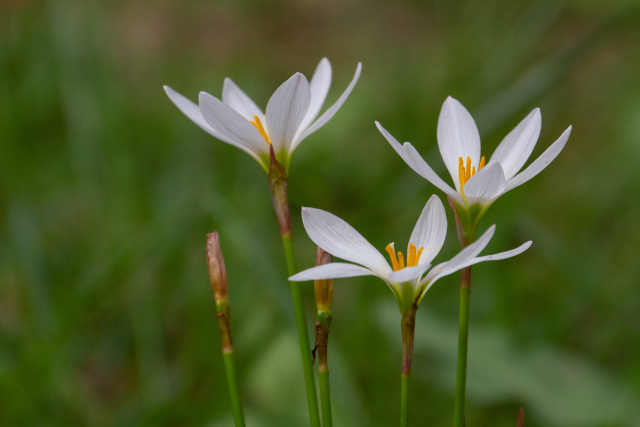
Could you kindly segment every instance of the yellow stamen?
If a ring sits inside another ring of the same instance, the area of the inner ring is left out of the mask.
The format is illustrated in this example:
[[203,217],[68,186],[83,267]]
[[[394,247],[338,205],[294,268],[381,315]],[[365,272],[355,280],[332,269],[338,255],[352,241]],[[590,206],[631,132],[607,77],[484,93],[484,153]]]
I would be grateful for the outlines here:
[[469,156],[468,155],[466,161],[465,182],[469,180],[471,176],[471,160]]
[[398,271],[400,268],[397,260],[395,254],[392,244],[388,244],[385,249],[388,253],[390,257],[392,265],[392,267],[394,271]]
[[250,121],[257,129],[266,141],[269,146],[270,144],[270,139],[259,118],[257,115],[254,115],[254,121]]
[[[394,249],[393,244],[388,244],[385,249],[388,253],[390,257],[392,265],[393,271],[397,271],[405,268],[405,263],[403,254],[399,250],[397,253],[397,258]],[[417,266],[419,259],[423,250],[423,246],[416,250],[416,246],[410,242],[408,253],[406,267],[410,267]]]
[[403,252],[398,251],[397,253],[398,257],[399,270],[405,268],[404,257],[402,253]]
[[475,166],[472,167],[471,162],[470,156],[467,156],[466,161],[466,166],[462,157],[459,157],[459,178],[461,193],[464,196],[462,189],[472,176],[473,176],[485,166],[485,159],[484,155],[481,159],[477,171]]
[[422,247],[420,247],[417,252],[415,260],[415,265],[417,265],[419,261],[421,254],[424,248]]
[[411,243],[410,242],[409,247],[407,259],[407,266],[413,266],[415,265],[416,247]]

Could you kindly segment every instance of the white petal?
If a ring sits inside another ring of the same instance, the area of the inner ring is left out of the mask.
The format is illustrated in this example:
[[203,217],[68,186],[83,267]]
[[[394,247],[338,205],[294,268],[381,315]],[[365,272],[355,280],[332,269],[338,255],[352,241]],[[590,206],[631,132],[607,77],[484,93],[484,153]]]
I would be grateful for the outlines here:
[[458,254],[451,259],[434,267],[421,282],[427,284],[427,289],[437,280],[440,278],[453,273],[465,267],[470,260],[472,259],[484,249],[492,238],[495,231],[495,225],[492,225],[478,240],[460,251]]
[[419,279],[429,268],[431,264],[424,264],[411,267],[408,267],[392,273],[388,277],[388,281],[394,283],[399,283],[413,281]]
[[437,135],[438,143],[441,154],[445,164],[451,175],[457,190],[460,191],[459,184],[459,159],[461,156],[464,162],[469,156],[473,165],[478,165],[480,157],[480,136],[475,122],[470,114],[460,102],[449,96],[444,103],[438,120]]
[[351,277],[370,275],[374,275],[374,273],[368,269],[357,265],[344,263],[330,263],[324,265],[313,267],[298,273],[290,277],[289,280],[294,281],[321,280],[329,279]]
[[199,98],[202,115],[209,124],[218,131],[220,139],[233,145],[244,147],[248,152],[253,153],[257,156],[259,152],[268,152],[268,145],[265,140],[251,123],[230,107],[215,97],[202,91]]
[[348,97],[359,78],[362,68],[361,63],[358,63],[354,77],[346,89],[334,104],[330,107],[308,128],[296,136],[295,140],[291,147],[290,152],[305,138],[319,129],[330,120],[341,107]]
[[446,213],[443,204],[437,196],[432,195],[423,210],[414,228],[410,238],[410,243],[413,243],[418,250],[422,246],[423,250],[419,260],[418,265],[427,265],[433,260],[440,250],[446,237],[447,225]]
[[540,172],[550,163],[554,160],[564,147],[570,135],[572,127],[570,125],[561,136],[539,157],[523,171],[508,181],[506,187],[505,192],[510,190],[524,183],[532,178]]
[[387,140],[394,149],[407,164],[418,173],[420,173],[416,170],[415,163],[405,150],[403,146],[382,126],[379,122],[375,121],[376,126],[378,129]]
[[317,209],[302,207],[302,217],[304,226],[311,240],[327,252],[345,260],[360,264],[381,277],[385,277],[393,271],[384,257],[359,233],[347,223],[333,214]]
[[528,241],[523,244],[517,248],[507,251],[495,254],[478,257],[473,258],[472,262],[468,263],[466,266],[472,265],[480,262],[500,260],[510,258],[518,255],[528,249],[531,245],[533,241]]
[[[456,264],[454,269],[443,274],[439,274],[428,280],[427,290],[440,278],[459,270],[485,261],[491,261],[500,260],[516,256],[528,249],[531,245],[533,241],[528,241],[517,248],[507,251],[495,254],[478,257],[474,257],[463,262]],[[455,266],[452,265],[447,268],[451,268]]]
[[289,152],[289,148],[309,108],[310,98],[310,93],[309,84],[305,76],[300,73],[296,73],[279,87],[271,97],[267,105],[266,112],[266,117],[268,132],[275,151],[278,152],[283,149]]
[[539,137],[541,126],[541,116],[540,111],[537,107],[511,131],[502,141],[493,154],[489,163],[497,161],[502,165],[506,181],[510,179],[520,170],[531,154]]
[[444,182],[424,160],[413,146],[409,142],[405,142],[403,147],[411,163],[407,162],[412,169],[442,191],[459,204],[464,205],[464,201],[458,191],[454,189]]
[[262,111],[245,92],[240,89],[230,78],[225,78],[222,97],[223,102],[239,113],[249,121],[254,121],[254,114],[262,120],[264,119],[264,114]]
[[506,183],[503,170],[499,162],[494,162],[489,164],[473,176],[464,186],[464,191],[467,201],[467,205],[472,205],[476,203],[483,205],[487,202],[493,200],[504,192]]
[[315,119],[319,113],[328,93],[331,83],[332,75],[332,71],[330,63],[327,58],[323,58],[318,65],[310,82],[310,88],[311,96],[309,108],[299,128],[299,133],[304,132]]
[[208,124],[202,115],[199,106],[191,101],[168,86],[163,86],[166,93],[172,102],[190,119],[201,128],[213,136],[218,137],[218,132]]

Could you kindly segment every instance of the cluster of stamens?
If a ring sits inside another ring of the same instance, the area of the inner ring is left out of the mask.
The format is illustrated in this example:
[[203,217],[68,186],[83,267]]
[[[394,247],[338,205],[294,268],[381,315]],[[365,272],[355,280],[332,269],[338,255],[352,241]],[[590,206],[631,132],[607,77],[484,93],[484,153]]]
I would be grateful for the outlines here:
[[269,146],[270,144],[270,139],[267,133],[258,116],[254,114],[253,118],[255,119],[252,121],[250,121],[257,129],[266,141]]
[[[389,255],[391,260],[393,270],[397,271],[405,268],[405,263],[403,254],[399,250],[397,253],[397,259],[394,249],[393,243],[386,246],[385,248]],[[412,267],[417,265],[423,249],[421,246],[418,250],[414,244],[410,243],[409,245],[409,249],[407,258],[406,267]]]
[[[459,157],[459,179],[461,192],[466,183],[467,183],[472,176],[476,174],[476,170],[475,166],[471,167],[471,160],[469,156],[467,156],[466,165],[465,164],[462,157]],[[485,164],[485,157],[483,156],[480,161],[478,169],[479,172],[484,166]]]

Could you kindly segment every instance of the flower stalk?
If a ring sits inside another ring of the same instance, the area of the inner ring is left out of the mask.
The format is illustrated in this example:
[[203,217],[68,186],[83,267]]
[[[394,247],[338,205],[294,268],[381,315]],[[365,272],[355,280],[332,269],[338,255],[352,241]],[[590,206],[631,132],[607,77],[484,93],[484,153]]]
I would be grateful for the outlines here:
[[[465,423],[464,414],[466,387],[467,359],[468,351],[468,341],[471,281],[471,265],[461,270],[460,300],[459,323],[458,352],[456,372],[456,387],[454,405],[454,427],[464,427]],[[470,230],[462,225],[460,220],[459,211],[451,198],[447,195],[447,200],[454,213],[458,238],[463,249],[475,241],[475,227]]]
[[[275,212],[279,223],[289,277],[294,275],[297,269],[295,259],[291,232],[287,185],[287,177],[285,169],[277,160],[272,145],[270,151],[270,164],[268,176],[269,188]],[[315,381],[312,365],[312,358],[308,335],[306,318],[299,283],[289,281],[292,297],[296,324],[300,348],[308,405],[311,427],[320,427],[320,417],[318,409]]]
[[416,301],[403,315],[401,320],[402,340],[402,359],[401,382],[401,418],[400,425],[404,427],[408,426],[409,383],[411,372],[411,368],[414,345],[415,326],[415,322],[418,306]]
[[[332,427],[332,419],[328,360],[328,344],[329,334],[332,318],[331,308],[333,291],[333,279],[314,280],[314,286],[317,309],[317,314],[315,328],[315,349],[318,361],[318,375],[320,391],[320,396],[323,427]],[[318,246],[316,257],[316,266],[328,264],[332,262],[332,255],[326,252]]]
[[221,250],[217,231],[207,234],[206,253],[211,286],[216,302],[216,317],[220,333],[222,346],[222,350],[234,422],[236,426],[244,426],[245,424],[242,404],[238,387],[234,359],[234,351],[230,329],[230,307],[227,294],[227,274],[223,256]]

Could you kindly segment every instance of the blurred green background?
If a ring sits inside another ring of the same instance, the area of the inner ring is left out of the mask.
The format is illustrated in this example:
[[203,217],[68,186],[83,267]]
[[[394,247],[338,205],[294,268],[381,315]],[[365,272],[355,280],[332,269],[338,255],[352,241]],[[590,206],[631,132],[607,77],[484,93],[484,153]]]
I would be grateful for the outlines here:
[[[220,97],[224,76],[232,77],[262,108],[277,86],[298,70],[310,76],[323,55],[332,60],[334,79],[328,102],[332,104],[350,80],[359,60],[364,74],[344,106],[330,123],[306,140],[293,155],[289,187],[299,268],[312,266],[316,250],[300,226],[299,206],[322,207],[349,221],[380,250],[391,241],[404,246],[421,209],[435,188],[408,168],[373,126],[376,119],[401,141],[410,140],[443,178],[446,172],[437,149],[435,130],[440,107],[448,94],[457,98],[475,115],[483,140],[483,155],[490,155],[505,134],[534,107],[542,108],[543,130],[533,156],[539,155],[570,123],[574,129],[566,149],[541,175],[495,202],[482,225],[499,224],[488,251],[504,251],[532,238],[534,246],[520,257],[474,268],[471,318],[467,416],[468,426],[515,426],[518,406],[525,409],[527,426],[640,426],[640,262],[640,196],[640,14],[635,1],[485,1],[449,2],[337,0],[315,1],[69,1],[0,0],[0,425],[226,426],[232,423],[204,254],[205,233],[219,229],[229,275],[232,321],[241,387],[249,425],[305,426],[306,406],[283,254],[263,170],[248,155],[205,134],[178,111],[161,89],[165,83],[194,100],[201,89]],[[399,415],[400,317],[393,297],[382,281],[369,277],[336,281],[330,354],[335,425],[347,426],[396,426]],[[426,297],[418,314],[410,415],[413,425],[451,426],[455,377],[459,275],[443,278]],[[450,211],[448,242],[436,262],[445,260],[459,250]],[[306,285],[309,320],[313,312],[311,285]]]

